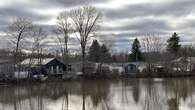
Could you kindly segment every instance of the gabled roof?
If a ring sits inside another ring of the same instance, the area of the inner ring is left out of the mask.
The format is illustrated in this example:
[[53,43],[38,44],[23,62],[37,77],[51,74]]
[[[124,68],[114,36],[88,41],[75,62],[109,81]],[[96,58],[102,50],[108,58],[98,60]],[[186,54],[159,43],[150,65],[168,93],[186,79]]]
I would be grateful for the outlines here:
[[28,64],[35,65],[39,65],[41,62],[41,65],[45,65],[51,61],[55,59],[56,58],[45,58],[41,59],[41,61],[37,58],[28,58],[24,60],[20,63],[23,65],[30,65]]

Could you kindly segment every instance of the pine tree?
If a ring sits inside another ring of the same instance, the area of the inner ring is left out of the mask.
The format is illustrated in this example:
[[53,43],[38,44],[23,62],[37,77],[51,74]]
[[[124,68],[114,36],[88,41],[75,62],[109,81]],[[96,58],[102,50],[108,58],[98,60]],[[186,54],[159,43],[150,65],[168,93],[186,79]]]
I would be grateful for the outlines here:
[[111,54],[109,53],[109,49],[103,44],[100,49],[100,62],[103,63],[107,63],[111,61]]
[[171,36],[173,37],[170,37],[167,41],[168,45],[167,46],[167,51],[174,54],[177,54],[181,46],[179,43],[180,41],[179,35],[178,37],[177,33],[175,33]]
[[93,40],[93,42],[91,46],[90,45],[89,54],[89,61],[95,62],[99,62],[100,54],[100,46],[97,40]]
[[137,38],[135,39],[134,40],[131,51],[132,52],[129,57],[129,60],[133,62],[145,60],[144,59],[140,49],[141,48],[139,40]]

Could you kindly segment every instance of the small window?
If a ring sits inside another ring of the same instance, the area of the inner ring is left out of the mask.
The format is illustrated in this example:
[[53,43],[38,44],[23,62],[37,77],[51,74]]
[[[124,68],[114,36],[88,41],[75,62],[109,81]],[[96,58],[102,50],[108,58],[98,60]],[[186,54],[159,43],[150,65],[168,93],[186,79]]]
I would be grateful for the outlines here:
[[66,71],[67,70],[65,65],[64,67],[63,65],[63,71]]
[[56,66],[53,66],[53,73],[57,73],[57,69]]
[[71,65],[68,65],[68,71],[71,71]]
[[131,70],[134,70],[134,66],[131,66]]
[[59,66],[59,72],[62,73],[63,71],[63,67],[61,66]]

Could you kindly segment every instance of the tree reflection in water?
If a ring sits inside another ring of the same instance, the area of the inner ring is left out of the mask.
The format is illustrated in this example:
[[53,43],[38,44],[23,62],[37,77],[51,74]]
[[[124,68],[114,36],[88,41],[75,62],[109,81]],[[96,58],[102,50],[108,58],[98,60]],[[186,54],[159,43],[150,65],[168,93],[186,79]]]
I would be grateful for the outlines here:
[[82,87],[83,103],[83,109],[81,110],[86,110],[85,104],[85,100],[87,96],[88,97],[91,99],[87,101],[90,101],[92,103],[93,109],[98,109],[99,105],[101,105],[102,110],[109,110],[109,108],[107,104],[107,101],[108,97],[107,99],[109,92],[110,82],[108,81],[92,81],[88,82],[89,81],[85,82],[82,82]]
[[159,85],[156,83],[155,83],[154,79],[146,79],[148,80],[144,80],[143,83],[145,84],[145,88],[144,92],[145,90],[144,103],[144,110],[164,110],[163,105],[163,101],[161,97],[159,96],[163,95],[159,89]]
[[164,85],[167,95],[167,102],[169,110],[179,110],[179,106],[181,105],[181,101],[185,102],[188,100],[186,99],[191,99],[191,103],[192,105],[192,100],[193,96],[192,95],[194,92],[193,88],[194,88],[193,86],[195,82],[194,79],[191,78],[187,80],[185,79],[168,79],[164,80]]
[[140,94],[140,80],[135,80],[132,86],[133,91],[132,89],[133,98],[136,104],[139,102]]
[[193,99],[195,95],[194,87],[195,85],[195,80],[192,78],[181,78],[177,79],[163,79],[157,82],[156,79],[133,79],[113,81],[109,80],[89,81],[80,81],[48,83],[25,85],[11,86],[0,86],[0,109],[3,110],[119,110],[117,109],[126,110],[132,109],[137,110],[172,110],[195,109],[195,103]]
[[61,110],[70,110],[68,109],[69,105],[69,95],[67,91],[66,92],[65,90],[64,95],[62,99],[62,106]]

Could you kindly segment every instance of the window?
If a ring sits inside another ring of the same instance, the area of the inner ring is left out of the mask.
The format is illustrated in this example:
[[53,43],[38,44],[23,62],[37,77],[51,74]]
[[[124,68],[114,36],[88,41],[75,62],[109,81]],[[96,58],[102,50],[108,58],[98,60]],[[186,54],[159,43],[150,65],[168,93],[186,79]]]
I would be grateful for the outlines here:
[[56,66],[53,66],[53,73],[57,73],[57,69]]
[[63,67],[61,66],[59,66],[59,72],[62,73],[63,71]]
[[71,71],[71,65],[68,65],[68,71]]
[[65,65],[64,67],[63,65],[63,71],[66,71],[67,70]]

